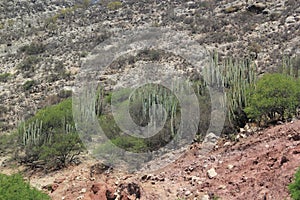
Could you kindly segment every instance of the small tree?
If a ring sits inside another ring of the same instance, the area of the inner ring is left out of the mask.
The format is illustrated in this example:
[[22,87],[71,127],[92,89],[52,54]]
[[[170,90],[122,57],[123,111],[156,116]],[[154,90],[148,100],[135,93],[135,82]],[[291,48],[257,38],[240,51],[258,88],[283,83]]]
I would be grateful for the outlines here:
[[[35,116],[31,118],[19,127],[19,138],[24,148],[25,156],[21,158],[21,161],[31,165],[34,169],[36,161],[43,161],[45,168],[61,168],[74,161],[79,154],[83,151],[84,147],[75,129],[72,112],[72,99],[67,99],[58,104],[45,108],[37,112]],[[40,164],[42,162],[36,162]]]
[[287,116],[290,117],[295,111],[297,104],[297,97],[296,93],[297,89],[296,82],[293,78],[286,75],[280,74],[266,74],[258,81],[255,87],[249,93],[249,105],[244,109],[248,117],[257,121],[260,123],[262,119],[266,120],[276,120],[279,118],[275,116],[278,115],[280,120],[284,120]]

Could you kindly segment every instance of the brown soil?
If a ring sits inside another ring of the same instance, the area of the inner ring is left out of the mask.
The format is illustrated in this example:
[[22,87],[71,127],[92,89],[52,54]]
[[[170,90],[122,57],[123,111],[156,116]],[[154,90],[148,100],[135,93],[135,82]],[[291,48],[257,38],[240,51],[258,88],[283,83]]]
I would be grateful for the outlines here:
[[[300,121],[296,121],[274,127],[261,131],[235,142],[220,141],[217,147],[207,155],[199,155],[201,144],[194,144],[190,148],[180,159],[166,167],[150,174],[141,173],[130,174],[119,172],[115,170],[96,175],[92,179],[90,176],[90,167],[97,162],[87,158],[87,160],[78,166],[71,167],[65,170],[42,176],[36,175],[30,178],[32,184],[40,188],[47,188],[44,186],[51,186],[53,192],[49,192],[51,197],[55,200],[94,199],[107,199],[106,196],[111,193],[115,198],[124,199],[136,199],[137,193],[140,192],[140,199],[200,199],[219,197],[223,200],[242,199],[258,199],[277,200],[290,199],[287,186],[292,181],[294,173],[300,165]],[[212,169],[213,167],[218,175],[212,178],[208,177],[208,170]],[[131,191],[130,187],[133,187],[133,183],[137,184],[138,190]],[[96,191],[93,190],[98,187]]]

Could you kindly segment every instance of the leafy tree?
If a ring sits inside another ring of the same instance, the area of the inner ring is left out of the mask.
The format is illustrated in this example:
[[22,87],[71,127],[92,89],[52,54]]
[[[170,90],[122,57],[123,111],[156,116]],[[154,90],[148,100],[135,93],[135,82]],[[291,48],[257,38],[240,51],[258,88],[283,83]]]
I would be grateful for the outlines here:
[[279,115],[279,120],[285,120],[286,116],[290,117],[294,112],[298,102],[296,96],[297,87],[296,82],[292,77],[286,75],[280,74],[266,74],[259,80],[254,88],[249,93],[249,105],[244,109],[248,117],[257,121],[260,123],[263,119],[266,120],[277,120],[276,115]]
[[28,184],[30,183],[25,182],[20,174],[15,174],[10,176],[2,174],[0,174],[0,199],[3,200],[47,200],[51,198],[46,194],[33,188]]
[[26,163],[31,163],[31,165],[34,169],[36,161],[43,161],[42,163],[48,168],[61,168],[76,160],[76,156],[80,154],[83,151],[84,147],[75,129],[75,125],[73,120],[72,107],[72,99],[67,99],[56,105],[47,107],[37,112],[35,116],[31,118],[19,127],[19,140],[23,145],[25,152],[25,157],[21,158],[22,161]]
[[296,173],[295,175],[295,179],[294,182],[289,185],[288,188],[291,194],[291,197],[295,200],[300,200],[300,168],[299,168]]

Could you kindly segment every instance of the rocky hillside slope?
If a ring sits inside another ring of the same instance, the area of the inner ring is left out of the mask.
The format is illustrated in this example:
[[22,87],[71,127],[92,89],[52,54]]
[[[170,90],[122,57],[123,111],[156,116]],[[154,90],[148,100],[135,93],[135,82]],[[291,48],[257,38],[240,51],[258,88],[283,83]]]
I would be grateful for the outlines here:
[[82,199],[86,200],[107,199],[120,199],[124,200],[140,198],[145,200],[170,199],[195,199],[206,200],[218,198],[224,200],[233,200],[231,199],[275,200],[290,199],[287,186],[292,180],[300,162],[300,120],[288,123],[254,133],[246,132],[243,137],[239,141],[231,142],[220,141],[213,151],[206,155],[199,154],[201,148],[201,144],[192,145],[188,151],[178,160],[168,166],[157,171],[150,172],[140,172],[133,174],[129,174],[113,169],[106,169],[100,164],[87,157],[82,164],[58,172],[54,172],[46,175],[35,175],[30,178],[31,184],[39,188],[49,192],[50,196],[55,200],[67,200]]
[[296,0],[277,0],[271,1],[267,0],[259,3],[250,0],[236,1],[232,0],[190,1],[179,0],[173,1],[142,1],[132,0],[122,1],[121,5],[115,2],[67,0],[62,1],[54,0],[33,0],[29,1],[21,0],[1,0],[0,5],[0,101],[0,129],[4,131],[15,127],[19,121],[30,116],[38,109],[46,105],[52,104],[67,96],[66,90],[70,90],[74,83],[74,79],[80,68],[85,56],[96,46],[107,38],[111,37],[120,32],[138,27],[169,27],[175,30],[183,30],[188,32],[192,37],[209,50],[217,50],[222,56],[245,57],[252,57],[258,65],[260,72],[275,69],[283,55],[296,55],[300,53],[299,47],[300,35],[300,2]]

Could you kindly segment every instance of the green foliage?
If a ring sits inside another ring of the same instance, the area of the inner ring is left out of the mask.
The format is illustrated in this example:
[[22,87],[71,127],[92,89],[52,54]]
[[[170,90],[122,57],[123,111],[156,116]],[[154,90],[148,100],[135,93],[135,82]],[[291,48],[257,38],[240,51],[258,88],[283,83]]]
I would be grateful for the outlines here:
[[291,196],[294,200],[300,200],[300,168],[299,168],[296,173],[295,175],[295,179],[294,182],[289,185],[288,188],[290,192]]
[[56,105],[47,107],[37,112],[36,115],[25,122],[19,127],[19,140],[24,148],[26,156],[23,158],[23,162],[30,163],[37,161],[44,161],[44,162],[48,168],[58,168],[65,167],[66,165],[75,161],[77,156],[83,151],[83,145],[80,140],[78,135],[75,130],[75,125],[73,120],[72,105],[72,99],[67,99]]
[[110,2],[107,4],[107,8],[110,10],[116,10],[122,7],[122,2],[118,1],[112,1],[114,2]]
[[48,195],[41,192],[36,189],[31,187],[29,183],[25,182],[20,174],[15,174],[10,176],[6,175],[0,174],[0,199],[3,200],[45,200],[49,199],[50,200],[50,198]]
[[35,81],[33,80],[29,80],[27,81],[23,84],[23,88],[25,91],[29,90],[35,85]]
[[76,133],[62,133],[60,134],[55,134],[53,137],[52,141],[42,146],[41,150],[39,155],[41,160],[44,160],[51,165],[52,163],[53,167],[55,167],[59,166],[60,167],[64,167],[68,165],[66,164],[72,163],[76,158],[82,151],[83,147],[83,145],[80,139]]
[[122,137],[118,137],[110,141],[114,144],[119,147],[128,151],[134,152],[136,153],[143,152],[147,147],[145,141],[143,139],[137,138],[130,136],[120,136]]
[[28,55],[35,55],[43,53],[45,50],[45,45],[41,43],[38,43],[34,42],[29,45],[26,45],[20,48],[21,53],[22,52],[24,52]]
[[91,3],[91,0],[82,0],[82,4],[83,8],[87,9]]
[[[16,144],[17,146],[16,142],[18,138],[18,137],[17,133],[13,133],[11,134],[1,134],[0,137],[0,152],[2,152],[6,154],[8,153],[12,153],[15,148]],[[1,131],[1,127],[0,129]]]
[[296,81],[292,77],[281,74],[265,74],[257,83],[255,87],[249,93],[249,105],[245,109],[246,114],[247,112],[248,117],[257,121],[261,122],[263,119],[265,123],[269,120],[276,120],[278,115],[280,120],[283,120],[287,117],[291,117],[295,110],[298,103],[297,98],[297,90]]
[[15,23],[16,22],[12,19],[9,19],[7,22],[9,27],[12,27]]
[[215,53],[211,59],[210,65],[203,70],[204,85],[203,89],[207,86],[211,87],[217,90],[223,90],[224,95],[222,102],[220,102],[226,106],[226,120],[225,127],[223,132],[229,132],[233,129],[240,127],[244,127],[247,120],[243,113],[242,114],[242,109],[248,104],[248,100],[246,97],[246,92],[249,88],[255,84],[256,80],[256,65],[252,63],[250,59],[246,59],[242,60],[230,58],[220,61],[217,53]]
[[4,83],[8,81],[10,76],[12,75],[9,73],[2,73],[4,74],[0,74],[0,82],[4,82]]
[[18,68],[23,71],[33,71],[35,66],[40,60],[41,59],[35,56],[30,56],[28,57],[18,65]]
[[65,8],[61,9],[58,15],[59,18],[66,18],[71,15],[76,8],[74,7],[68,7],[70,8]]
[[300,67],[300,57],[298,56],[293,57],[289,57],[285,56],[282,60],[282,65],[278,68],[279,73],[285,74],[291,76],[295,78],[297,78],[299,77]]

